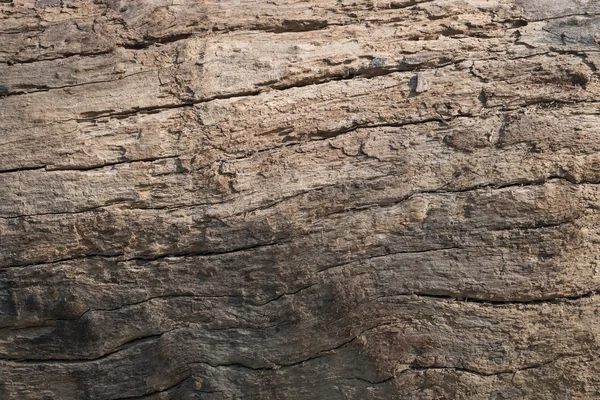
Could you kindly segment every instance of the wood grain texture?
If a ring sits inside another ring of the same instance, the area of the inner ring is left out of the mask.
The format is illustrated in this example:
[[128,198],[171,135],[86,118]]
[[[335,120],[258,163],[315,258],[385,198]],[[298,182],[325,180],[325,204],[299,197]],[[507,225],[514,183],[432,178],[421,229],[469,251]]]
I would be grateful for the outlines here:
[[600,185],[600,47],[600,2],[592,0],[276,0],[124,1],[0,0],[0,399],[104,399],[592,399],[600,396]]

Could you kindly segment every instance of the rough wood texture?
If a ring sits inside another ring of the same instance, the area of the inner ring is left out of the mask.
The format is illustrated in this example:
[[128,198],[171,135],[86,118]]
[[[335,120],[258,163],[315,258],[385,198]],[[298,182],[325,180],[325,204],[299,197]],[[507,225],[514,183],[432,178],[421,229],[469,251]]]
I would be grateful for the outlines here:
[[600,397],[600,110],[600,47],[600,2],[596,0],[149,0],[0,0],[0,399],[91,399],[590,399]]

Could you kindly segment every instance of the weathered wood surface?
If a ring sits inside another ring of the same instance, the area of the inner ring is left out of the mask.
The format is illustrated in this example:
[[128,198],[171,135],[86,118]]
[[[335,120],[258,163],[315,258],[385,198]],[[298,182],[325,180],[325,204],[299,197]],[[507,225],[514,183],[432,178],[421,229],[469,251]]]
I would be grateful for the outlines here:
[[577,0],[276,0],[131,1],[17,0],[0,2],[0,399],[590,399],[600,397],[600,185],[600,64],[600,2]]

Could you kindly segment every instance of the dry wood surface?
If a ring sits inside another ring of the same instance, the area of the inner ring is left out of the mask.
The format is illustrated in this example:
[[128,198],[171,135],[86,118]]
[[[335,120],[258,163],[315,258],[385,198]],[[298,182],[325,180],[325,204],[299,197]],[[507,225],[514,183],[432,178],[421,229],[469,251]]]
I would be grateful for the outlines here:
[[0,0],[0,400],[374,399],[600,399],[600,133],[600,0]]

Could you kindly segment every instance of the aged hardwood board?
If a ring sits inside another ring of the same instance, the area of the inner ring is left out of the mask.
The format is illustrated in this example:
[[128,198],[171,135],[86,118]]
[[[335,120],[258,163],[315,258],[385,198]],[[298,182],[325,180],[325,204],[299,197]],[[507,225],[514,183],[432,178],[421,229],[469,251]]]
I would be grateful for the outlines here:
[[132,1],[0,0],[0,399],[155,399],[591,399],[600,396],[600,270],[600,87],[597,70],[600,66],[600,2],[571,0],[220,0]]

